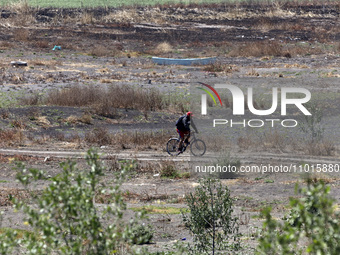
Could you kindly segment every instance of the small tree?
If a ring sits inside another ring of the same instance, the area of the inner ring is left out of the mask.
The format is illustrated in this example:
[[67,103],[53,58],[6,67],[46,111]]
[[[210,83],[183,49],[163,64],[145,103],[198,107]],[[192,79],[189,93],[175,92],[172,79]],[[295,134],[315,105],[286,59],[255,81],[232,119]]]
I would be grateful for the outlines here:
[[322,182],[315,183],[309,180],[306,188],[298,188],[297,193],[303,197],[299,198],[292,198],[290,201],[291,209],[290,213],[283,224],[273,219],[270,213],[272,209],[268,208],[262,212],[265,219],[263,226],[262,235],[259,240],[259,244],[257,254],[289,255],[302,254],[329,255],[327,254],[340,254],[340,230],[339,213],[335,212],[333,201],[329,196],[330,188]]
[[[149,228],[142,229],[137,223],[144,214],[138,214],[128,223],[124,223],[122,219],[126,205],[121,194],[120,187],[124,180],[126,173],[132,166],[126,164],[115,178],[115,186],[106,188],[99,185],[100,178],[104,175],[104,168],[100,163],[98,154],[90,149],[86,158],[89,170],[78,170],[74,162],[61,163],[62,173],[50,179],[50,184],[38,195],[32,193],[33,201],[32,205],[14,200],[15,209],[22,210],[26,215],[26,223],[33,228],[34,234],[27,234],[22,238],[10,238],[10,233],[4,234],[6,242],[6,247],[0,246],[1,254],[9,254],[15,244],[21,243],[20,251],[24,250],[24,254],[94,254],[92,255],[120,254],[120,247],[129,243],[146,243],[151,240],[152,235]],[[27,169],[20,163],[17,178],[28,190],[31,181],[46,179],[43,171],[32,169]],[[95,197],[99,194],[109,194],[111,199],[108,205],[100,209],[95,204]],[[130,253],[124,250],[123,254]]]
[[232,215],[233,211],[232,206],[233,201],[227,187],[223,188],[220,181],[216,179],[211,179],[210,178],[200,180],[200,185],[196,188],[194,193],[189,193],[186,197],[186,202],[191,212],[187,214],[182,211],[183,220],[186,227],[190,230],[194,237],[194,247],[189,247],[190,253],[198,254],[216,254],[217,251],[236,250],[240,248],[239,231],[238,222],[237,218]]

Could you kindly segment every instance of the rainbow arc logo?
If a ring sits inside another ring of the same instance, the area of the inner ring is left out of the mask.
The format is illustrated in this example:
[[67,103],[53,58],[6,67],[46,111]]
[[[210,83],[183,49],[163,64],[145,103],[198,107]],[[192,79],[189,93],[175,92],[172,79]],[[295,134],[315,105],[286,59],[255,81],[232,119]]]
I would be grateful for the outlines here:
[[[214,92],[214,93],[217,97],[218,98],[221,105],[222,107],[222,102],[220,97],[216,90],[211,86],[207,84],[200,82],[198,83],[200,84],[207,87],[208,88],[212,91]],[[199,87],[197,87],[197,88],[202,90],[208,94],[213,100],[215,104],[216,105],[217,105],[216,101],[214,97],[211,92],[206,89]]]
[[[221,106],[223,105],[220,97],[216,90],[210,85],[200,82],[198,83],[208,88],[196,87],[197,88],[204,91],[205,92],[211,97],[214,102],[215,105],[217,105],[215,98],[212,93],[208,90],[209,88],[217,97],[219,101]],[[202,115],[207,115],[206,94],[202,94]]]

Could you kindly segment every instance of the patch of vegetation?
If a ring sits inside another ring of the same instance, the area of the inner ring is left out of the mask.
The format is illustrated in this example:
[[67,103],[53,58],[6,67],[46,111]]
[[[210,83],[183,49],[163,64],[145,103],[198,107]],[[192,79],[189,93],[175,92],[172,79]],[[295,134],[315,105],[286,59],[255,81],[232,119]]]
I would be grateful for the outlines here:
[[237,201],[239,200],[243,201],[247,201],[254,200],[254,198],[249,196],[245,196],[241,195],[242,196],[238,196],[234,199]]
[[306,104],[309,111],[310,111],[311,115],[305,115],[303,120],[300,125],[300,130],[305,134],[306,138],[306,145],[304,149],[311,155],[315,155],[330,156],[335,150],[335,146],[333,142],[324,139],[324,127],[322,121],[323,115],[322,106],[318,105],[318,103],[314,102],[310,102]]
[[[63,0],[58,1],[44,0],[16,0],[18,1],[1,0],[0,5],[9,5],[15,3],[28,6],[43,7],[52,7],[67,8],[98,7],[105,7],[134,6],[136,5],[136,2],[131,0],[126,1],[118,0],[111,1],[105,0],[98,0],[94,1],[94,0],[83,1],[73,0],[69,1]],[[178,3],[183,4],[182,0],[145,0],[138,2],[138,5],[143,6],[147,6],[161,4],[167,4],[171,3],[175,4]],[[220,3],[224,1],[220,0],[213,0],[191,1],[190,0],[183,2],[188,4],[192,3],[196,4],[199,3],[203,4],[210,3]],[[238,2],[246,1],[248,0],[238,0]]]
[[[224,166],[228,168],[229,169],[234,168],[238,168],[242,165],[241,164],[240,160],[231,156],[229,152],[223,151],[225,152],[221,152],[218,159],[217,160],[217,165],[221,166],[223,168]],[[218,178],[223,179],[230,179],[235,177],[237,175],[233,172],[232,172],[226,171],[228,172],[218,172],[217,174]]]
[[230,192],[227,187],[223,187],[220,181],[216,179],[211,179],[200,179],[200,186],[195,188],[195,192],[189,193],[186,197],[186,202],[190,210],[190,214],[183,213],[182,215],[185,226],[190,230],[194,238],[193,246],[188,245],[188,254],[214,254],[220,252],[224,253],[238,250],[241,248],[238,219],[233,216],[233,200],[230,196]]
[[26,137],[23,132],[19,129],[0,129],[0,144],[3,146],[11,146],[22,145],[26,138]]
[[164,146],[164,141],[166,141],[172,132],[168,131],[155,132],[149,131],[151,132],[140,132],[136,131],[134,132],[130,131],[115,133],[110,133],[106,128],[98,127],[85,133],[84,141],[90,145],[115,145],[121,148],[126,149],[132,146],[134,147],[139,146],[149,150],[153,146]]
[[174,179],[180,177],[180,175],[173,161],[163,161],[162,164],[160,172],[160,177],[167,178],[172,178]]
[[[38,238],[37,234],[31,231],[21,229],[7,228],[0,228],[0,235],[5,234],[9,234],[16,238],[17,239],[22,239],[25,237],[23,236],[32,235],[36,235],[37,239]],[[1,247],[0,250],[1,252]]]
[[140,212],[145,211],[150,214],[181,214],[182,212],[186,213],[190,211],[187,209],[180,208],[174,207],[170,207],[160,206],[148,205],[150,206],[136,207],[128,208],[136,212]]
[[296,185],[296,192],[299,198],[290,198],[290,214],[284,218],[285,222],[281,223],[273,218],[271,214],[271,208],[269,207],[262,211],[261,217],[265,218],[262,232],[257,250],[257,254],[276,254],[280,255],[295,254],[340,254],[340,231],[339,212],[335,211],[334,200],[329,197],[330,187],[321,182],[317,182],[309,181],[306,188],[300,188]]
[[[29,186],[33,181],[51,180],[50,184],[39,195],[31,193],[32,199],[29,204],[13,199],[15,210],[21,210],[26,216],[26,223],[32,228],[34,233],[39,233],[39,236],[26,234],[19,240],[19,233],[13,236],[13,231],[4,231],[1,235],[0,254],[17,254],[20,248],[20,253],[31,254],[51,254],[55,252],[59,254],[102,254],[121,253],[120,247],[124,246],[125,254],[133,254],[132,244],[138,244],[149,243],[152,238],[153,234],[149,226],[145,226],[140,222],[146,217],[144,212],[138,213],[128,222],[123,222],[123,217],[126,207],[120,188],[129,170],[129,165],[123,166],[121,171],[116,174],[115,182],[112,187],[102,187],[100,183],[106,169],[101,165],[98,154],[92,150],[89,150],[86,159],[89,169],[81,170],[77,169],[75,162],[68,161],[61,164],[62,173],[49,179],[42,170],[27,169],[22,163],[18,163],[17,180],[29,191]],[[95,193],[110,194],[111,202],[100,210],[95,206]]]
[[[15,0],[17,1],[9,0],[1,0],[0,5],[10,5],[19,4],[23,6],[46,7],[72,8],[76,8],[91,7],[89,8],[98,7],[111,7],[134,6],[149,6],[169,4],[179,4],[183,6],[188,5],[195,5],[200,4],[204,5],[209,4],[224,4],[227,2],[224,0],[185,0],[187,1],[179,0],[143,0],[138,2],[138,5],[135,1],[129,0],[125,1],[119,0],[107,1],[109,0],[93,0],[83,1],[73,0],[69,1],[63,0],[58,1],[44,0]],[[249,4],[256,4],[261,3],[265,4],[269,2],[265,0],[237,0],[229,2],[232,4],[238,3],[240,4],[244,3]],[[279,1],[274,1],[273,4],[278,5],[291,2],[290,0],[283,0]],[[301,0],[298,2],[302,3],[305,1]]]
[[23,105],[37,105],[41,104],[46,105],[64,106],[85,107],[83,106],[90,107],[92,113],[111,118],[117,118],[117,109],[134,109],[142,111],[144,113],[148,111],[167,110],[172,110],[184,112],[188,110],[189,106],[189,99],[183,94],[177,93],[163,94],[159,89],[153,88],[139,88],[129,85],[111,85],[106,88],[93,86],[92,85],[86,86],[75,85],[68,88],[64,88],[51,90],[44,95],[34,94],[27,97],[23,97],[21,100]]
[[21,91],[9,91],[5,92],[0,92],[0,108],[3,108],[16,107],[20,106],[20,101],[23,96],[25,92]]

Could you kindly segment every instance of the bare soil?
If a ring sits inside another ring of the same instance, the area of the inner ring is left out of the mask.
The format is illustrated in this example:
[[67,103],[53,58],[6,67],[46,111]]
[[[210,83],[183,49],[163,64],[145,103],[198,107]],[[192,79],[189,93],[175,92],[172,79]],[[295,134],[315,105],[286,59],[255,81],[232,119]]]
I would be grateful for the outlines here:
[[[229,151],[244,165],[268,163],[275,165],[286,164],[323,163],[340,164],[339,104],[340,50],[339,4],[325,6],[308,5],[300,6],[264,6],[260,5],[216,6],[177,6],[117,9],[67,10],[46,9],[23,11],[10,9],[1,11],[0,29],[0,130],[12,130],[13,139],[7,140],[2,136],[0,155],[0,209],[5,211],[2,227],[27,228],[23,223],[23,215],[14,212],[8,199],[10,194],[29,201],[29,195],[15,182],[14,159],[22,160],[28,166],[46,170],[51,177],[60,173],[59,163],[69,157],[77,161],[80,169],[85,163],[81,155],[91,146],[95,146],[104,153],[103,162],[109,167],[104,182],[110,183],[119,159],[137,159],[138,165],[133,177],[123,185],[129,207],[139,207],[150,204],[161,206],[185,207],[184,196],[196,187],[199,176],[192,173],[190,179],[165,179],[158,176],[165,164],[172,160],[180,173],[190,171],[189,156],[183,155],[175,159],[168,157],[164,147],[169,137],[177,136],[173,125],[182,111],[176,108],[159,111],[145,111],[133,109],[116,109],[114,116],[103,116],[90,112],[90,107],[79,107],[44,105],[29,105],[28,98],[41,98],[53,89],[66,88],[74,85],[104,87],[119,85],[159,89],[162,93],[181,96],[189,92],[190,85],[198,81],[213,81],[222,79],[237,84],[244,84],[255,87],[273,83],[286,84],[308,84],[308,89],[322,93],[333,107],[323,117],[331,124],[327,133],[333,147],[328,155],[316,155],[300,147],[285,144],[281,146],[277,141],[275,145],[246,138],[242,141],[229,140]],[[221,181],[230,189],[235,200],[235,213],[240,219],[244,254],[253,254],[258,230],[264,221],[257,216],[263,207],[272,205],[274,217],[279,218],[288,212],[288,198],[294,195],[295,184],[304,185],[306,173],[274,174],[248,173],[229,176]],[[180,215],[152,214],[149,219],[155,229],[154,243],[148,246],[152,250],[164,250],[166,245],[183,239],[192,240],[188,231],[184,228]],[[159,66],[152,63],[150,56],[175,57],[181,58],[218,56],[217,64],[211,66]],[[99,128],[106,131],[118,140],[125,134],[135,135],[136,139],[118,143],[91,143],[85,140],[86,134]],[[337,173],[313,173],[311,177],[328,182],[331,187],[332,195],[339,204],[340,196],[340,180]],[[27,61],[28,67],[11,66],[10,62],[16,60]],[[47,185],[48,181],[37,184],[34,188],[38,193]],[[145,143],[137,138],[143,135],[153,143]],[[79,118],[85,114],[91,114],[91,121]],[[61,50],[51,50],[56,45],[61,46]],[[31,22],[23,22],[28,17]],[[207,156],[214,157],[209,151]]]

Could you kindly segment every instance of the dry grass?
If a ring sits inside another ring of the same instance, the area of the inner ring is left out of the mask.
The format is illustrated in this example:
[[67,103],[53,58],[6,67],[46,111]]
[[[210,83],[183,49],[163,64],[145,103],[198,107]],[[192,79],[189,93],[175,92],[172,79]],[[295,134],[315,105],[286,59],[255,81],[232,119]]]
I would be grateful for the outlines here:
[[105,47],[101,45],[97,45],[92,47],[91,48],[89,55],[90,53],[90,55],[99,57],[110,56],[111,52]]
[[326,52],[326,49],[322,49],[321,47],[316,47],[312,45],[308,44],[303,45],[294,43],[295,44],[281,44],[275,41],[260,41],[256,42],[250,42],[246,43],[238,44],[233,48],[231,50],[228,54],[228,56],[233,57],[284,57],[289,58],[297,56],[314,55],[320,54]]
[[0,50],[5,50],[10,49],[14,47],[13,44],[7,41],[1,41],[0,44]]
[[117,57],[121,55],[122,55],[122,53],[120,49],[122,48],[121,45],[117,44],[119,45],[114,45],[113,47],[101,45],[98,45],[92,46],[90,51],[89,54],[93,56],[100,57]]
[[84,123],[85,124],[93,124],[93,119],[91,115],[87,113],[84,113],[83,115],[79,117],[79,116],[72,115],[66,118],[65,121],[66,122],[72,124]]
[[173,133],[169,131],[149,132],[127,131],[123,133],[122,132],[116,133],[110,133],[107,128],[99,127],[93,129],[85,134],[85,142],[90,145],[98,145],[96,146],[109,145],[124,149],[136,148],[141,149],[152,149],[163,148],[166,142]]
[[37,39],[33,41],[32,44],[33,47],[41,49],[46,49],[51,47],[48,41],[46,40],[41,40]]
[[267,17],[263,16],[258,19],[255,22],[252,27],[254,29],[258,29],[264,32],[266,32],[272,30],[294,31],[302,31],[308,29],[308,28],[304,26],[304,25],[297,21],[293,22],[291,22],[288,20],[282,20],[278,23],[274,18],[274,21],[271,17]]
[[10,111],[9,113],[8,109],[1,109],[0,112],[0,118],[3,119],[8,119],[10,115]]
[[244,135],[239,137],[237,143],[240,149],[248,150],[250,149],[254,150],[275,151],[291,153],[292,152],[304,153],[308,155],[323,156],[332,156],[335,154],[336,150],[334,143],[330,141],[324,140],[317,142],[307,142],[303,140],[296,138],[290,137],[283,133],[276,131],[266,132],[262,134],[252,133],[248,133]]
[[12,127],[17,129],[24,130],[27,128],[25,121],[25,120],[18,118],[20,119],[15,118],[17,119],[12,120],[10,123]]
[[154,50],[153,49],[153,54],[158,55],[171,53],[173,50],[172,46],[168,43],[167,42],[163,42],[159,44],[158,44]]
[[49,92],[43,102],[48,105],[69,106],[91,106],[94,111],[100,113],[111,112],[110,108],[135,109],[145,111],[151,111],[160,110],[165,107],[162,94],[157,89],[147,89],[137,88],[130,86],[110,86],[109,89],[91,86],[78,86],[56,90]]
[[107,106],[112,104],[111,103],[106,97],[106,99],[101,101],[100,103],[96,104],[91,107],[93,113],[98,115],[101,116],[114,119],[118,117],[119,115],[117,111],[117,108],[109,107]]
[[140,22],[141,20],[141,16],[134,10],[127,9],[124,9],[120,10],[115,11],[117,12],[112,12],[102,18],[102,20],[109,23],[113,23],[115,22],[128,24],[131,22]]
[[276,57],[283,56],[287,52],[284,52],[282,45],[281,46],[278,42],[272,41],[261,41],[257,42],[254,42],[246,43],[238,45],[234,48],[231,51],[228,55],[231,57],[248,57],[252,56],[253,57],[274,56]]
[[35,94],[33,94],[29,96],[23,97],[21,100],[21,104],[24,105],[37,105],[41,102],[40,101],[41,96],[37,93]]
[[296,56],[316,55],[319,54],[324,53],[328,50],[317,47],[315,47],[311,45],[308,44],[304,45],[298,45],[294,44],[289,46],[288,45],[286,52],[289,52],[290,55],[295,57]]
[[12,2],[7,8],[12,12],[16,14],[12,15],[11,15],[9,19],[7,19],[8,23],[15,26],[24,26],[34,24],[36,20],[35,17],[35,9],[29,6],[28,1],[24,0],[19,0],[21,1],[12,1]]
[[[57,66],[61,66],[62,64],[62,62],[58,60],[47,60],[36,58],[31,60],[30,60],[29,64],[33,66],[45,66],[49,68],[55,68]],[[46,74],[43,78],[44,80],[50,76],[52,74]]]
[[335,52],[340,53],[340,42],[339,42],[335,44]]
[[95,21],[95,19],[92,13],[88,12],[86,12],[81,14],[80,15],[80,20],[81,24],[93,24]]
[[51,126],[51,124],[49,120],[48,120],[46,116],[37,116],[35,120],[37,125],[44,127],[42,128],[47,128]]
[[258,77],[259,75],[259,73],[253,68],[246,74],[249,76],[253,76]]
[[310,155],[321,156],[333,156],[335,153],[335,146],[333,142],[324,140],[325,141],[314,142],[310,142],[306,143],[304,147],[303,147],[305,152]]
[[[77,12],[68,14],[60,12],[50,21],[52,25],[61,24],[73,24],[77,23],[84,24],[99,24],[108,23],[120,25],[128,27],[133,23],[142,23],[165,24],[181,22],[185,19],[189,19],[193,22],[207,19],[216,20],[221,20],[247,18],[256,18],[261,17],[260,21],[254,24],[259,29],[293,29],[300,30],[304,28],[303,24],[298,24],[294,26],[294,22],[290,23],[282,22],[271,22],[271,18],[278,17],[280,18],[285,17],[318,17],[319,14],[302,11],[300,14],[301,7],[310,5],[310,1],[291,1],[287,2],[277,1],[251,1],[240,3],[236,3],[230,0],[230,3],[224,2],[220,4],[171,4],[159,5],[155,7],[143,7],[143,12],[140,8],[130,7],[112,9],[108,12],[105,11],[101,14],[96,13],[93,9],[86,9],[81,12]],[[24,15],[29,16],[25,19],[15,17],[17,22],[21,22],[32,23],[35,9],[28,6],[27,1],[21,1],[11,4],[10,9],[19,15]],[[339,4],[335,2],[328,2],[327,10],[338,8]],[[193,13],[185,11],[194,9]],[[321,3],[314,2],[315,5],[321,5]],[[205,10],[209,7],[209,13]],[[189,17],[184,18],[185,14]],[[255,8],[260,11],[254,11]]]
[[14,30],[13,35],[14,40],[20,42],[28,42],[30,38],[30,34],[28,29],[24,28],[21,28]]
[[237,143],[240,149],[248,150],[251,149],[269,151],[290,152],[292,149],[293,144],[292,146],[293,141],[290,139],[284,134],[277,131],[270,131],[262,134],[252,133],[248,133],[238,138]]
[[247,135],[241,136],[237,139],[237,144],[239,147],[240,148],[244,150],[247,150],[254,147],[255,145],[256,147],[256,143],[253,138],[250,134],[245,134]]
[[187,97],[175,94],[162,94],[158,89],[150,88],[142,88],[125,85],[113,85],[106,88],[93,86],[83,86],[78,85],[67,88],[57,89],[49,91],[46,95],[42,96],[38,94],[33,94],[21,99],[21,104],[26,105],[35,105],[42,104],[47,105],[79,107],[90,107],[90,114],[95,114],[106,117],[113,118],[117,118],[117,109],[133,109],[141,111],[146,114],[149,111],[160,111],[165,110],[173,112],[184,112],[188,110],[189,104]]
[[262,140],[263,144],[264,147],[268,149],[277,149],[281,151],[288,149],[290,145],[289,144],[290,141],[287,138],[284,134],[282,134],[275,130],[275,131],[267,133],[266,132]]
[[27,0],[20,0],[18,1],[12,1],[12,2],[9,7],[10,7],[10,9],[23,14],[32,12],[31,11],[31,9]]
[[65,121],[68,123],[73,124],[74,124],[78,123],[79,119],[79,117],[72,115],[68,117],[67,117]]
[[236,72],[239,71],[237,67],[235,66],[228,65],[226,64],[222,64],[217,62],[212,64],[205,66],[203,70],[209,72],[215,73],[215,72],[227,74],[230,74],[236,71]]
[[90,144],[95,144],[100,146],[105,145],[112,145],[113,141],[114,143],[113,137],[106,128],[98,127],[96,128],[95,128],[91,131],[86,133],[85,136],[85,141]]
[[205,142],[207,149],[205,150],[210,151],[219,152],[232,147],[233,146],[233,142],[232,141],[229,137],[225,136],[221,136],[220,134],[201,134],[197,135],[197,137]]
[[87,106],[92,104],[95,102],[100,101],[101,95],[101,89],[93,86],[71,86],[73,87],[50,91],[44,99],[43,102],[49,105],[68,106]]
[[91,115],[87,113],[84,113],[79,120],[81,123],[88,124],[93,124],[93,119]]
[[305,179],[304,178],[304,182],[309,183],[317,183],[324,182],[326,184],[332,183],[337,181],[337,178],[332,177],[328,175],[325,173],[313,173],[308,175],[307,175]]
[[161,148],[163,149],[167,140],[171,137],[173,133],[169,131],[165,131],[155,132],[152,131],[148,132],[139,132],[135,131],[135,132],[131,131],[131,132],[120,133],[116,133],[114,137],[116,144],[126,146],[132,145],[141,147],[142,148],[150,149]]
[[13,146],[22,145],[22,144],[26,138],[21,129],[7,129],[5,130],[0,130],[0,145],[3,146]]

